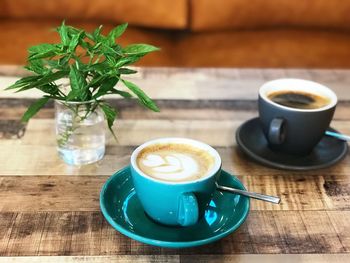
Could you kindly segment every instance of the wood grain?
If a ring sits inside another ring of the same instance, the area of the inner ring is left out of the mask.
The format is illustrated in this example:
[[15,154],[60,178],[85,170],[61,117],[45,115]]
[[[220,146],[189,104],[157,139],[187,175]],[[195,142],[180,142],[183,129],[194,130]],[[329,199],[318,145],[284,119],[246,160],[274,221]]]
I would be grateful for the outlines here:
[[[119,170],[128,164],[130,156],[135,146],[107,146],[106,150],[106,154],[103,160],[93,164],[81,166],[71,166],[64,164],[58,155],[54,145],[37,145],[33,144],[25,145],[22,141],[12,140],[1,140],[2,151],[0,153],[0,167],[1,175],[9,176],[12,175],[20,175],[22,176],[33,175],[37,176],[42,175],[110,175]],[[271,175],[285,177],[285,176],[304,175],[304,177],[315,176],[319,174],[332,175],[336,178],[340,175],[340,180],[346,180],[350,170],[350,153],[339,163],[331,167],[319,170],[315,170],[303,172],[299,172],[279,170],[263,166],[250,159],[235,146],[231,147],[215,147],[218,151],[222,158],[223,168],[238,176],[255,175]],[[32,150],[35,146],[35,151]]]
[[[162,111],[159,113],[145,110],[134,100],[127,100],[109,99],[108,102],[119,111],[118,119],[166,119],[170,120],[174,119],[183,120],[239,120],[243,121],[258,116],[256,100],[168,100],[154,100]],[[35,99],[8,99],[0,97],[0,119],[11,120],[18,120],[25,111],[27,107],[35,101]],[[334,120],[349,120],[348,112],[350,105],[349,101],[340,101],[337,105]],[[42,119],[54,118],[54,104],[50,102],[33,117]]]
[[[176,262],[174,263],[180,262],[180,256],[172,255],[117,255],[115,256],[55,256],[25,257],[2,257],[0,262],[9,263],[40,263],[45,262],[52,263],[50,262],[59,263],[91,262],[94,263],[116,262],[129,263],[143,263],[152,262],[157,263],[170,262],[168,263]],[[320,258],[324,259],[337,259],[341,260],[342,258],[341,256],[327,256],[323,257],[315,257],[316,259]],[[322,263],[326,261],[322,261]],[[341,262],[343,261],[336,261]]]
[[0,118],[0,139],[18,139],[22,137],[23,137],[24,133],[25,133],[26,125],[18,120],[11,120],[5,119],[7,120],[1,120]]
[[[1,231],[11,231],[8,237],[3,240],[8,245],[0,246],[0,256],[71,255],[123,255],[128,254],[157,255],[184,255],[188,254],[205,255],[209,252],[216,255],[227,254],[271,254],[281,253],[285,254],[312,253],[348,253],[350,249],[348,241],[350,237],[350,220],[339,220],[338,217],[350,217],[350,211],[337,212],[317,211],[252,211],[244,225],[233,234],[217,242],[199,247],[180,249],[168,249],[151,246],[134,241],[122,235],[111,228],[99,212],[36,212],[0,213],[1,225]],[[345,230],[341,235],[334,231],[334,227]],[[10,229],[2,228],[10,225]]]
[[[258,89],[264,82],[279,78],[299,78],[316,81],[328,86],[333,89],[342,100],[350,100],[350,95],[347,91],[348,85],[350,78],[348,70],[292,69],[243,69],[221,68],[164,68],[150,67],[148,68],[137,68],[139,73],[131,77],[134,82],[139,85],[154,99],[168,99],[172,100],[181,99],[200,100],[207,99],[211,100],[252,99],[256,99]],[[18,79],[18,74],[22,75],[24,71],[18,72],[18,67],[15,69],[3,68],[0,73],[0,89],[8,86]],[[0,92],[1,97],[10,98],[20,98],[27,97],[36,98],[40,96],[40,92],[32,92],[14,93],[8,91],[6,92]]]
[[[240,120],[186,120],[148,119],[138,119],[137,121],[133,120],[117,120],[113,129],[117,136],[119,145],[135,146],[153,138],[177,136],[182,137],[187,137],[203,141],[213,146],[231,146],[236,145],[235,138],[235,133],[237,129],[244,121]],[[54,123],[54,119],[33,119],[28,123],[25,134],[22,140],[24,144],[29,144],[38,145],[40,140],[40,145],[55,145]],[[341,120],[343,121],[334,120],[331,126],[345,134],[350,134],[350,120]],[[107,142],[111,145],[117,144],[113,139]],[[112,139],[108,132],[108,136]]]
[[[83,176],[82,174],[77,176],[6,176],[0,177],[0,212],[61,211],[99,211],[99,191],[109,175],[97,175]],[[251,205],[252,210],[266,211],[271,210],[305,211],[312,210],[335,210],[339,211],[350,210],[350,178],[346,176],[319,175],[306,177],[301,174],[285,175],[237,175],[250,191],[258,192],[280,196],[282,200],[280,205],[275,205],[268,203],[252,200]]]
[[322,263],[326,263],[330,262],[339,263],[344,263],[349,261],[349,255],[345,254],[336,254],[338,255],[330,254],[324,254],[320,255],[310,254],[301,254],[297,255],[293,254],[286,254],[284,255],[214,255],[204,256],[200,255],[196,256],[192,255],[188,255],[180,256],[180,260],[182,263],[193,262],[204,263],[208,262],[219,263],[223,262],[224,263],[228,262],[233,263],[281,263],[279,262],[290,263],[300,262],[307,263],[313,262]]
[[[331,126],[346,134],[350,134],[350,71],[345,70],[219,69],[137,68],[141,73],[131,79],[153,97],[162,110],[160,114],[146,111],[133,100],[127,101],[113,97],[108,101],[121,111],[115,127],[118,143],[109,136],[104,159],[97,163],[80,167],[65,165],[57,155],[54,131],[54,104],[50,103],[33,119],[26,125],[19,121],[26,108],[40,96],[39,92],[18,93],[0,92],[0,251],[0,262],[106,262],[110,261],[125,262],[340,262],[349,262],[350,255],[350,153],[338,164],[325,169],[302,172],[284,171],[266,167],[254,162],[239,150],[234,138],[237,128],[245,121],[258,115],[256,99],[259,86],[271,79],[290,77],[309,79],[325,84],[335,90],[340,100]],[[193,138],[209,143],[217,149],[222,158],[223,168],[238,177],[250,191],[280,196],[283,200],[279,206],[257,201],[251,201],[251,212],[246,222],[234,233],[219,241],[202,247],[182,249],[166,249],[143,244],[126,237],[115,231],[105,220],[99,210],[99,192],[103,184],[110,175],[129,164],[130,154],[136,146],[150,139],[164,136],[179,136]],[[19,75],[26,74],[17,67],[0,67],[0,90],[17,79]]]
[[181,263],[194,262],[205,263],[209,262],[216,263],[224,263],[228,262],[233,263],[277,263],[281,262],[290,263],[301,262],[308,263],[312,262],[323,263],[333,262],[334,263],[347,263],[349,260],[349,255],[345,254],[323,254],[319,255],[311,254],[301,254],[297,255],[293,254],[279,255],[244,255],[241,254],[237,255],[159,255],[127,255],[105,256],[50,256],[32,257],[5,257],[1,258],[2,262],[7,263],[29,263],[54,262],[61,263],[90,262],[94,263],[115,262],[127,262],[125,263],[134,262],[139,263],[152,262],[159,263],[157,262]]

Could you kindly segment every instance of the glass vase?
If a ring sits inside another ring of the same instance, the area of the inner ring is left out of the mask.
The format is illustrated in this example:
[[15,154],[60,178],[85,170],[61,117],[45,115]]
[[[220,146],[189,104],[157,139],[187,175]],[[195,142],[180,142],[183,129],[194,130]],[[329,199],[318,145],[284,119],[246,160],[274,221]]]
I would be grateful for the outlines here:
[[82,102],[69,102],[59,101],[55,100],[55,119],[56,137],[58,154],[67,164],[74,165],[82,165],[95,162],[103,158],[105,151],[105,119],[102,111],[94,101]]

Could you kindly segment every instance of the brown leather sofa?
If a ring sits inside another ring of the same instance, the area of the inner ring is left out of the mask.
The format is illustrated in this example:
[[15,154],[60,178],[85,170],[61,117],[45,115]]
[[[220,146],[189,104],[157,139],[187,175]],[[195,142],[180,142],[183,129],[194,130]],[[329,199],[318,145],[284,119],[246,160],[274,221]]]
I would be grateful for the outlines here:
[[64,18],[67,24],[71,24],[91,30],[102,23],[107,30],[122,22],[129,22],[129,28],[121,41],[123,45],[135,42],[149,43],[161,47],[162,51],[148,56],[138,65],[151,66],[170,66],[241,67],[306,67],[329,68],[350,68],[350,0],[233,0],[97,0],[0,0],[0,64],[25,64],[27,47],[38,43],[59,41],[57,34],[50,29],[60,24]]

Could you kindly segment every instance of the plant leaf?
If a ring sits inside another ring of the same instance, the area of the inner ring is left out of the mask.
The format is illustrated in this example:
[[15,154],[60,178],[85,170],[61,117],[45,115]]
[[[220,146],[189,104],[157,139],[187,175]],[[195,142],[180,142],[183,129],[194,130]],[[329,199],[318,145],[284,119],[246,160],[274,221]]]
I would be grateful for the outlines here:
[[92,79],[88,85],[88,87],[99,87],[106,77],[107,76],[103,75],[96,74],[93,79]]
[[65,21],[63,21],[61,25],[57,28],[57,32],[58,32],[61,38],[61,41],[64,46],[68,46],[70,41],[68,34],[68,29],[65,24]]
[[137,62],[142,56],[129,56],[127,57],[123,57],[118,60],[114,66],[114,67],[118,68],[124,66]]
[[69,75],[71,89],[73,94],[69,96],[77,97],[82,101],[87,101],[89,98],[89,90],[86,88],[87,84],[85,77],[82,75],[81,71],[78,70],[77,65],[78,64],[74,64],[70,66],[70,70]]
[[21,121],[24,122],[28,122],[28,120],[32,117],[47,103],[50,98],[46,97],[44,97],[38,100],[29,107],[22,117]]
[[[117,94],[125,98],[129,98],[135,95],[140,103],[151,110],[159,111],[157,106],[141,89],[131,82],[123,81],[129,90],[125,91],[120,90],[115,87],[122,74],[134,74],[138,71],[126,68],[126,66],[136,62],[146,54],[153,51],[160,50],[157,47],[145,44],[135,44],[127,46],[124,49],[115,41],[124,33],[128,26],[126,23],[117,26],[110,31],[106,36],[102,34],[102,26],[98,27],[91,34],[81,29],[66,25],[64,21],[56,29],[61,39],[60,43],[52,44],[46,43],[30,47],[28,58],[27,69],[38,75],[22,78],[6,89],[13,89],[18,92],[34,88],[38,89],[45,93],[44,97],[28,108],[23,120],[26,121],[32,116],[50,99],[58,99],[64,101],[85,101],[98,98],[106,94]],[[118,112],[108,104],[102,101],[96,101],[104,110],[110,129]],[[57,80],[66,77],[70,78],[71,88],[68,93],[55,83]]]
[[69,44],[68,50],[70,51],[68,52],[74,52],[79,42],[85,37],[85,32],[83,31],[81,31],[77,34],[73,35],[73,36]]
[[101,39],[101,33],[103,26],[101,25],[97,28],[96,28],[92,34],[92,37],[95,42],[99,42]]
[[44,58],[52,57],[59,54],[60,52],[60,50],[56,44],[48,44],[44,43],[39,45],[33,46],[28,49],[29,55],[28,60],[32,60]]
[[109,68],[108,63],[106,61],[102,61],[104,62],[93,64],[89,67],[91,71],[95,71],[99,73],[99,74],[103,74],[106,70],[107,69]]
[[104,113],[107,121],[108,127],[110,131],[116,140],[116,135],[115,135],[113,130],[112,127],[114,123],[115,119],[117,115],[117,111],[112,107],[109,104],[105,103],[100,103],[99,105]]
[[156,112],[158,112],[160,111],[158,107],[153,100],[146,95],[138,86],[131,82],[124,80],[121,81],[125,84],[125,86],[128,88],[137,96],[141,104],[150,109]]
[[33,88],[36,88],[42,85],[44,85],[52,82],[65,76],[67,73],[63,71],[58,71],[51,74],[45,75],[33,76],[25,77],[19,80],[14,84],[8,87],[6,90],[11,89],[20,88],[15,92],[19,92]]
[[70,90],[65,99],[65,101],[74,101],[78,100],[78,95],[79,97],[78,91],[74,90]]
[[[27,82],[26,84],[22,86],[22,88],[16,91],[16,93],[19,92],[33,88],[36,88],[42,85],[44,85],[50,83],[59,79],[67,75],[67,72],[63,71],[58,71],[51,74],[46,75],[42,76],[43,75],[39,76],[38,80],[36,81]],[[35,77],[37,77],[36,75]]]
[[128,92],[115,89],[112,89],[110,92],[110,94],[117,94],[123,97],[128,99],[134,97]]
[[97,98],[104,95],[109,91],[118,83],[119,79],[120,78],[115,77],[113,78],[109,78],[102,81],[100,88],[99,86],[98,92],[92,97],[96,99]]
[[42,59],[35,59],[37,60],[33,60],[29,61],[28,65],[24,67],[26,68],[26,69],[35,73],[39,75],[44,75],[49,73],[52,71],[49,68],[45,67],[45,66]]
[[138,72],[135,70],[130,69],[126,68],[119,68],[118,71],[119,74],[134,74]]
[[124,55],[120,52],[120,48],[117,47],[119,46],[114,46],[112,47],[107,44],[104,41],[101,46],[101,49],[103,53],[105,56],[110,55],[114,55],[112,56],[119,55],[117,56],[122,56]]
[[69,36],[70,35],[78,34],[81,30],[81,29],[76,28],[72,26],[66,26]]
[[144,55],[151,52],[160,50],[159,48],[151,45],[145,44],[132,44],[128,46],[127,46],[123,49],[123,53],[129,55]]
[[28,48],[28,51],[30,54],[43,53],[53,50],[55,50],[57,48],[55,44],[42,43],[42,44],[32,46]]
[[103,43],[100,42],[96,43],[96,44],[92,46],[92,50],[98,50],[102,44]]
[[29,77],[24,77],[20,79],[10,86],[5,89],[6,90],[14,89],[19,88],[30,85],[33,82],[35,82],[41,78],[43,76],[27,76]]
[[69,60],[69,56],[65,56],[58,59],[58,64],[61,68],[65,68],[68,72],[69,65],[68,64]]
[[50,83],[49,84],[43,85],[38,87],[38,89],[44,92],[45,93],[47,93],[51,95],[52,96],[58,95],[59,94],[58,91],[58,86],[56,84]]
[[110,44],[116,43],[115,42],[116,38],[120,37],[125,31],[127,29],[128,25],[128,23],[124,23],[124,24],[119,25],[111,30],[107,37],[108,39]]

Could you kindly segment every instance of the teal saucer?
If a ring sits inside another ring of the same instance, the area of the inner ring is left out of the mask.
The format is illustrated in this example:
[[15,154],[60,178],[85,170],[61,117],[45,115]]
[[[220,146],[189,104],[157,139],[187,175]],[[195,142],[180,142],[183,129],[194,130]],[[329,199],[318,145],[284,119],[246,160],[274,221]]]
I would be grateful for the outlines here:
[[[100,206],[103,214],[106,219],[116,230],[129,237],[138,241],[155,246],[177,248],[198,246],[213,242],[222,238],[236,230],[245,220],[249,211],[249,198],[227,193],[217,191],[205,213],[205,216],[195,225],[188,227],[170,227],[156,223],[147,216],[143,210],[135,192],[130,172],[129,166],[117,172],[107,180],[103,187],[100,194]],[[241,182],[235,177],[222,170],[219,182],[221,185],[233,187],[240,189],[245,189]]]

